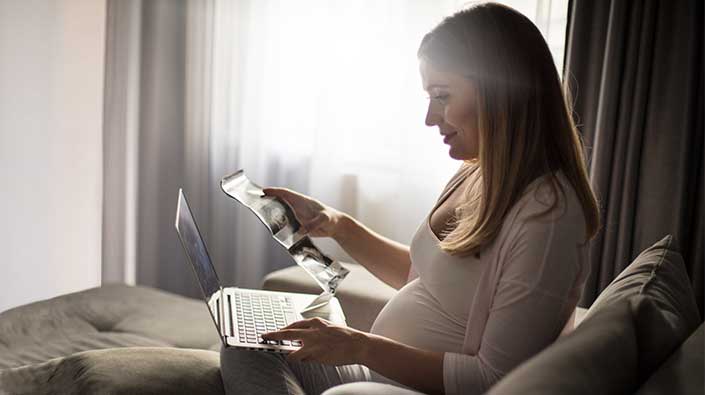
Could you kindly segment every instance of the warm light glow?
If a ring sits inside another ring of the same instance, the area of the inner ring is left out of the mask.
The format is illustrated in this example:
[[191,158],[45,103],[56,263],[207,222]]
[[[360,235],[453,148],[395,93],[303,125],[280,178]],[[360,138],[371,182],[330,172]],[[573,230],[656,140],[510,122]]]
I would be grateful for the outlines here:
[[[305,190],[323,200],[347,210],[386,235],[407,241],[459,163],[449,158],[448,151],[437,130],[424,125],[427,102],[426,95],[421,86],[416,51],[423,36],[444,17],[475,2],[433,0],[422,2],[368,0],[351,2],[331,1],[317,3],[318,7],[303,7],[300,2],[282,1],[251,1],[247,7],[239,45],[243,60],[234,94],[239,105],[240,154],[243,164],[257,163],[259,168],[280,169],[285,180],[298,171],[307,174]],[[567,0],[504,1],[535,20],[553,48],[555,61],[561,65]],[[262,180],[266,175],[254,174],[255,178]],[[356,196],[345,196],[351,189]]]

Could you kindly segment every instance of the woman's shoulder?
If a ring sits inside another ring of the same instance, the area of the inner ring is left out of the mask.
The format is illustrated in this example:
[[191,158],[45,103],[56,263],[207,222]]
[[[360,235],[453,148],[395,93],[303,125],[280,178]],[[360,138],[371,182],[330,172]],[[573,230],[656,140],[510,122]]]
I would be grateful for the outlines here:
[[[585,262],[585,220],[580,202],[575,191],[570,182],[561,172],[550,175],[545,175],[531,183],[507,216],[494,246],[494,257],[498,258],[503,270],[513,270],[516,275],[531,279],[538,286],[552,287],[554,279],[568,278],[582,272]],[[570,266],[565,262],[575,262]]]
[[553,173],[549,173],[539,177],[529,184],[520,198],[510,212],[508,216],[516,226],[523,223],[549,224],[553,227],[558,227],[562,232],[569,231],[573,233],[584,233],[585,221],[581,203],[571,183],[561,170]]

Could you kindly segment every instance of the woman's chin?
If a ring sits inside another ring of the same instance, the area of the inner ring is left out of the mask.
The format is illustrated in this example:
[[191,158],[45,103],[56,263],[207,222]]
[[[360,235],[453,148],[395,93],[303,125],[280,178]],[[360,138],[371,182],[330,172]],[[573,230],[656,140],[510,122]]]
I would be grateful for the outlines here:
[[459,150],[452,146],[450,146],[449,149],[449,153],[448,153],[451,158],[455,160],[472,160],[477,158],[477,155],[471,155]]
[[462,160],[464,159],[462,153],[459,152],[451,146],[449,149],[449,153],[448,153],[451,158],[455,160]]

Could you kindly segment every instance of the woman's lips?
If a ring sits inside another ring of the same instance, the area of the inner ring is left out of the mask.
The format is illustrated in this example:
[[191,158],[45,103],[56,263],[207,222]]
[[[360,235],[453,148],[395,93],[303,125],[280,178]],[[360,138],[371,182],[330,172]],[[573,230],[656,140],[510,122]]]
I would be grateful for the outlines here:
[[458,133],[453,133],[451,134],[445,135],[443,142],[446,144]]

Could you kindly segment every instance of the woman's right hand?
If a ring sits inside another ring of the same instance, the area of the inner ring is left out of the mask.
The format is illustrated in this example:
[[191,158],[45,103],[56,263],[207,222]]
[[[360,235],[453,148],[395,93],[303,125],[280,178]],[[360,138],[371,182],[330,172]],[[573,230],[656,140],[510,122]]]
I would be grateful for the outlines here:
[[291,208],[294,213],[296,218],[304,229],[307,234],[313,237],[330,237],[335,238],[338,232],[339,225],[345,214],[335,209],[325,205],[319,201],[310,197],[285,188],[264,188],[263,192],[268,196],[276,197],[285,202]]

